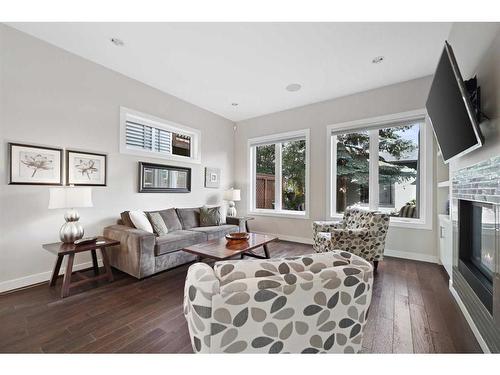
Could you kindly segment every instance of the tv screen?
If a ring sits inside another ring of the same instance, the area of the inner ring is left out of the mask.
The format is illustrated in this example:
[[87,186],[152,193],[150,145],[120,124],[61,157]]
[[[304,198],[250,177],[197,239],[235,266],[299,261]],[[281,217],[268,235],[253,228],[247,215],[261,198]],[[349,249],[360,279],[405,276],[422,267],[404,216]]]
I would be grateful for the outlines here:
[[445,162],[465,154],[477,148],[482,146],[483,140],[468,93],[458,68],[451,46],[446,42],[437,67],[426,104],[427,111]]

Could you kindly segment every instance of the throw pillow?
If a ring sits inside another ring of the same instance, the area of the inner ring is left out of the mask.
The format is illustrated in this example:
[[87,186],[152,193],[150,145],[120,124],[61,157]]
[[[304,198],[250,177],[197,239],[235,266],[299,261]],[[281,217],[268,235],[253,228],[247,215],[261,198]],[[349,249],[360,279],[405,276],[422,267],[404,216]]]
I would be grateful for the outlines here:
[[168,233],[168,229],[162,217],[159,212],[148,212],[147,216],[153,228],[154,233],[158,236],[162,236],[167,234]]
[[123,225],[129,226],[130,227],[135,228],[135,227],[130,218],[129,211],[125,211],[120,214]]
[[143,211],[136,210],[134,211],[129,211],[129,216],[133,224],[134,224],[135,228],[146,231],[146,232],[153,233],[153,229],[151,224],[146,215]]
[[207,207],[205,206],[200,209],[200,226],[204,227],[209,226],[217,226],[221,224],[222,216],[220,211],[220,207]]

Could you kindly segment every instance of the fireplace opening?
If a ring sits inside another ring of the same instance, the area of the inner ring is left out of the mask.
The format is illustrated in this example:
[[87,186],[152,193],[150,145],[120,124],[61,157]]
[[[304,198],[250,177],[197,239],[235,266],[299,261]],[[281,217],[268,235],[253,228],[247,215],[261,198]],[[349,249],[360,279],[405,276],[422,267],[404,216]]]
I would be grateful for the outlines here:
[[492,313],[493,303],[493,276],[495,268],[495,238],[496,220],[495,205],[487,203],[464,200],[459,200],[458,204],[459,224],[458,222],[459,236],[459,255],[458,266],[459,270],[479,298],[490,313]]

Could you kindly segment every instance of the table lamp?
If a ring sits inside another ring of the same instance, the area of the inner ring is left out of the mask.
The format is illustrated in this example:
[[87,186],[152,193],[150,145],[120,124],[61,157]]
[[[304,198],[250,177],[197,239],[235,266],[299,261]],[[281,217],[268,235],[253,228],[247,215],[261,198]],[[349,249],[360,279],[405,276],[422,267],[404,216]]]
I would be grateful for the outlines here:
[[74,241],[82,238],[84,234],[84,230],[82,225],[78,221],[80,217],[75,208],[88,207],[92,207],[91,188],[87,187],[56,187],[58,188],[50,188],[49,209],[59,209],[64,208],[68,209],[64,216],[66,223],[63,224],[60,230],[60,240],[65,243],[74,243]]
[[223,199],[227,201],[228,201],[228,207],[227,216],[230,217],[234,217],[238,214],[237,213],[235,206],[235,201],[240,201],[241,199],[240,194],[240,190],[231,188],[231,189],[225,191]]

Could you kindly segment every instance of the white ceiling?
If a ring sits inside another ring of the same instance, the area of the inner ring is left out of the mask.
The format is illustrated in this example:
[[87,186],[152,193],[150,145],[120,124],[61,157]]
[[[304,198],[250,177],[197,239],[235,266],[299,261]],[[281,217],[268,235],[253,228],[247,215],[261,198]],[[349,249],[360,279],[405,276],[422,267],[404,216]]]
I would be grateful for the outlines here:
[[[10,23],[9,25],[43,40],[234,121],[241,120],[367,90],[432,74],[445,40],[449,34],[451,23]],[[303,87],[299,92],[289,92],[284,89],[289,83],[300,83]],[[111,37],[122,39],[126,45],[119,48],[110,42]],[[385,58],[382,64],[373,64],[371,59],[382,54]],[[240,103],[237,107],[231,106],[233,102]]]

